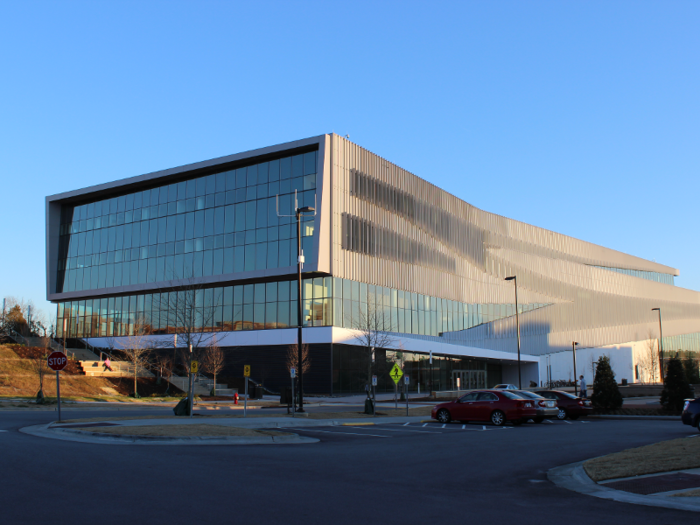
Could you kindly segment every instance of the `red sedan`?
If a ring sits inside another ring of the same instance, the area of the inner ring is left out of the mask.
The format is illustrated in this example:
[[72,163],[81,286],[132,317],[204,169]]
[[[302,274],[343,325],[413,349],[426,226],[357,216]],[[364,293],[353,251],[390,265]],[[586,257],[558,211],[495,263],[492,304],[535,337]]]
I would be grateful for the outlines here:
[[436,405],[432,410],[431,417],[442,423],[447,423],[454,419],[464,422],[475,421],[489,421],[497,426],[503,426],[507,420],[516,426],[536,416],[536,408],[531,400],[524,399],[506,390],[482,390],[470,392],[461,397],[449,402]]

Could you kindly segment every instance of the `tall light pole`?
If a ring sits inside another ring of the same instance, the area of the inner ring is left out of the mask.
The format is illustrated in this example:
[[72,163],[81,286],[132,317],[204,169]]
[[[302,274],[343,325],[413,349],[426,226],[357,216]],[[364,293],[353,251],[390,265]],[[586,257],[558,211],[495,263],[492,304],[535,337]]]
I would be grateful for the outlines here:
[[578,379],[576,365],[576,347],[579,343],[574,341],[572,343],[573,357],[573,361],[574,381],[575,395],[578,396],[577,381]]
[[517,345],[518,367],[518,388],[521,389],[522,388],[521,379],[521,374],[520,339],[519,313],[518,310],[517,285],[517,276],[511,276],[504,279],[507,281],[513,280],[515,285],[515,301],[516,317],[517,339]]
[[303,313],[302,298],[302,283],[301,272],[304,261],[304,257],[302,253],[301,244],[301,218],[303,214],[315,212],[315,207],[306,206],[304,207],[296,207],[295,211],[297,224],[297,256],[298,296],[298,308],[297,312],[298,318],[298,331],[297,338],[298,342],[297,349],[297,357],[299,400],[299,408],[298,412],[304,412],[303,405],[303,379],[302,354],[302,329],[303,321],[302,317]]
[[652,311],[657,311],[659,320],[659,352],[660,370],[661,380],[663,384],[665,382],[664,373],[663,347],[663,343],[662,341],[663,337],[662,332],[662,327],[661,308],[652,308]]
[[[306,213],[316,213],[315,208],[310,206],[300,207],[298,205],[297,194],[295,190],[294,201],[294,216],[297,222],[297,269],[298,285],[297,289],[298,301],[297,315],[298,319],[297,348],[297,368],[299,399],[299,407],[298,412],[304,412],[303,407],[303,379],[302,356],[302,328],[303,324],[302,289],[301,271],[304,263],[304,258],[301,248],[301,217]],[[277,217],[292,217],[292,215],[284,215],[279,213],[279,195],[277,195],[276,205]]]

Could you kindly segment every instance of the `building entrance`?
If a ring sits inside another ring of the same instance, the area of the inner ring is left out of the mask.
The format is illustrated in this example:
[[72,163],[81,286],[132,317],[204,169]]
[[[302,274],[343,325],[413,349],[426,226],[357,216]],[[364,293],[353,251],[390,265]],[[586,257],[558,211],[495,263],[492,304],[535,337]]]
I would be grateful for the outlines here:
[[486,389],[486,370],[452,370],[452,382],[454,390]]

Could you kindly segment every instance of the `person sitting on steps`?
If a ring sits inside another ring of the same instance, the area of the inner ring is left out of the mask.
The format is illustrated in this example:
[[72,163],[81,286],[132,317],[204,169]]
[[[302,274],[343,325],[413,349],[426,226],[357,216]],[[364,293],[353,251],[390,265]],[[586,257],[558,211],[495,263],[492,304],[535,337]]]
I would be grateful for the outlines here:
[[111,362],[109,357],[107,357],[103,363],[103,371],[110,370],[108,371],[113,371],[112,367],[111,366]]

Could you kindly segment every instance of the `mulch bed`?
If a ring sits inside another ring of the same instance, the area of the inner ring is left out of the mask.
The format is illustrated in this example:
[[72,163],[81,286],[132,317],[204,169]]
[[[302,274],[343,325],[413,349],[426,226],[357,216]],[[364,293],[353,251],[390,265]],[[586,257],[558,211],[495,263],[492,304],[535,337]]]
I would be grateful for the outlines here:
[[603,486],[614,489],[632,493],[645,495],[678,490],[696,488],[700,487],[700,475],[685,473],[672,473],[663,475],[605,483]]

